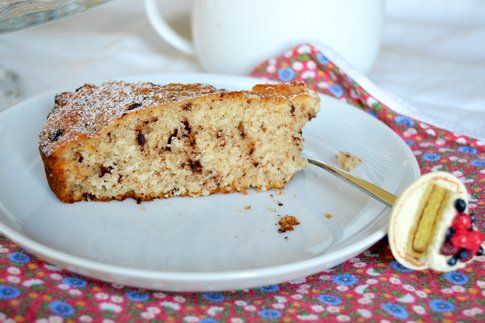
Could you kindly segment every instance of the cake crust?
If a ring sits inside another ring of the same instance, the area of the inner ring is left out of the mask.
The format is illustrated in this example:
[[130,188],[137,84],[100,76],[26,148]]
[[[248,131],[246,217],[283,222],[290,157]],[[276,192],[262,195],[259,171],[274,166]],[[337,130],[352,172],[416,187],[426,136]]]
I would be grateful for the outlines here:
[[[294,144],[301,150],[301,129],[305,123],[317,114],[319,103],[318,97],[309,91],[303,83],[297,82],[286,84],[265,84],[257,85],[250,91],[229,91],[217,89],[209,85],[199,84],[174,84],[160,85],[146,82],[140,83],[131,83],[120,81],[110,81],[98,85],[86,84],[72,92],[59,93],[55,98],[55,104],[39,137],[39,148],[49,186],[61,201],[70,203],[82,200],[94,200],[105,201],[131,198],[141,201],[178,196],[196,196],[217,193],[245,192],[250,186],[259,189],[282,188],[291,177],[268,182],[266,186],[254,186],[237,183],[222,185],[209,185],[203,192],[185,191],[172,191],[152,193],[141,193],[133,190],[115,194],[102,195],[85,192],[74,194],[72,175],[78,180],[87,177],[81,168],[77,174],[69,174],[75,167],[76,160],[81,163],[85,157],[81,153],[77,158],[72,151],[79,150],[97,153],[97,141],[108,136],[128,122],[139,120],[156,120],[162,110],[178,111],[178,113],[198,113],[197,109],[212,102],[226,102],[262,106],[269,111],[268,106],[289,107],[289,112],[298,126],[300,133],[293,136]],[[152,157],[152,144],[141,130],[136,130],[135,143],[144,155]],[[175,131],[174,139],[194,144],[197,139],[188,125],[188,132],[184,123],[179,132]],[[201,160],[189,160],[183,165],[195,175],[201,177]],[[109,177],[114,166],[101,166],[99,178]],[[168,147],[161,148],[170,151],[170,142],[172,137],[168,137]],[[297,164],[300,169],[305,165],[300,159]]]

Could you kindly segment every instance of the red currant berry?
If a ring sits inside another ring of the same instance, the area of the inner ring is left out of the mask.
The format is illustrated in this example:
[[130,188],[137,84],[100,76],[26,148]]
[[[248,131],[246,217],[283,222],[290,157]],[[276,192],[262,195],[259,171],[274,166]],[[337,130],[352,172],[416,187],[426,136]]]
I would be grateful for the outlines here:
[[455,230],[457,231],[461,229],[462,230],[466,230],[471,224],[472,223],[470,218],[468,215],[464,214],[460,214],[455,217],[455,218],[452,225]]
[[465,230],[465,235],[462,230],[462,232],[459,232],[450,239],[451,243],[457,247],[460,248],[471,249],[469,248],[470,242],[469,238]]

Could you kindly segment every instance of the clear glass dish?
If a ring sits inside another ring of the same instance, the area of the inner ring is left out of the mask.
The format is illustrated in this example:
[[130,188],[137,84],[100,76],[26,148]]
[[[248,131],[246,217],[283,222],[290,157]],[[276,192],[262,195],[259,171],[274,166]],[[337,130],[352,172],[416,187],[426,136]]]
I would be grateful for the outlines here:
[[[32,0],[28,1],[24,0],[0,0],[0,34],[14,31],[60,19],[66,17],[79,13],[110,0]],[[16,73],[4,66],[0,65],[0,111],[7,108],[19,100],[21,92],[19,78]]]
[[51,21],[70,16],[84,11],[99,4],[109,1],[110,0],[37,0],[33,1],[17,0],[4,0],[0,2],[0,33],[5,33],[45,23]]

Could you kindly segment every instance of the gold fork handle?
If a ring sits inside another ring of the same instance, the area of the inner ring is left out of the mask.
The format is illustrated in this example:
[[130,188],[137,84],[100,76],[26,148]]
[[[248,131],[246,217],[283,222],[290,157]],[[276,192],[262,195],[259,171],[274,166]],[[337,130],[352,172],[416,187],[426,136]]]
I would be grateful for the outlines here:
[[370,196],[378,200],[391,208],[395,204],[396,196],[372,183],[365,180],[352,175],[349,173],[333,166],[325,162],[307,158],[308,162],[325,170],[348,182]]

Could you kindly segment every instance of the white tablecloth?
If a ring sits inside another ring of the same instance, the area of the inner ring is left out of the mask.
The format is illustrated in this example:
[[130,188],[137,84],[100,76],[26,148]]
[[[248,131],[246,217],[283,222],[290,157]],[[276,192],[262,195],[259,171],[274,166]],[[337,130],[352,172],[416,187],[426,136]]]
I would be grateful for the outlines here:
[[[387,5],[382,50],[374,67],[368,75],[377,85],[406,101],[411,108],[411,115],[439,126],[476,137],[485,139],[485,0],[406,0],[389,0]],[[146,73],[188,72],[203,71],[194,59],[178,52],[159,39],[146,20],[141,1],[117,0],[65,20],[0,36],[0,63],[16,71],[22,80],[24,98],[59,88],[76,87],[83,82]],[[164,13],[175,21],[178,28],[187,34],[187,10],[190,0],[178,0],[165,6]]]

